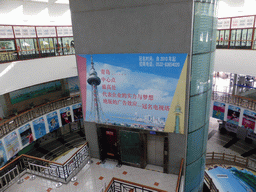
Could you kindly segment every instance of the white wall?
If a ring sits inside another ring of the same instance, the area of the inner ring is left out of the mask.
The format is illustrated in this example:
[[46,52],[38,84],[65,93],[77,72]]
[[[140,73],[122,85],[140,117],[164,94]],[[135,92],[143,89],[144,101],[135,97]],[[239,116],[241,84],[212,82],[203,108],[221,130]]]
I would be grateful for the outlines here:
[[65,56],[53,57],[37,59],[21,61],[13,62],[6,64],[0,64],[0,95],[19,89],[38,84],[59,79],[70,77],[77,76],[76,60],[74,54],[69,56]]
[[221,72],[219,71],[248,75],[256,76],[256,50],[244,50],[238,49],[240,50],[226,49],[217,49],[215,53],[215,60],[214,71],[216,71]]

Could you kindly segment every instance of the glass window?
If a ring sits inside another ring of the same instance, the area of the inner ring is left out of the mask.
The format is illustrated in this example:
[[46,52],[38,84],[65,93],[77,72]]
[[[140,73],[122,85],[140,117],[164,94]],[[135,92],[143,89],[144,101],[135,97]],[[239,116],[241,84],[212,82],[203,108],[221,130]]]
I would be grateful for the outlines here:
[[256,30],[255,28],[254,35],[253,44],[252,48],[255,49],[256,49]]
[[231,38],[230,45],[231,46],[235,46],[236,30],[232,30],[231,32],[231,36],[230,40]]
[[248,29],[247,39],[246,46],[247,46],[251,47],[252,35],[253,29]]
[[219,45],[224,45],[224,35],[225,31],[223,30],[221,30],[220,33],[220,38]]
[[236,33],[236,41],[235,46],[240,46],[241,44],[241,29],[238,29]]
[[246,46],[247,36],[247,34],[248,30],[246,29],[242,29],[242,40],[241,38],[242,42],[241,40],[241,46]]
[[224,43],[224,45],[228,46],[229,42],[229,36],[230,30],[225,30]]
[[0,63],[5,62],[17,60],[17,54],[14,42],[14,40],[0,40]]
[[219,45],[219,37],[220,31],[217,31],[216,40],[216,45]]

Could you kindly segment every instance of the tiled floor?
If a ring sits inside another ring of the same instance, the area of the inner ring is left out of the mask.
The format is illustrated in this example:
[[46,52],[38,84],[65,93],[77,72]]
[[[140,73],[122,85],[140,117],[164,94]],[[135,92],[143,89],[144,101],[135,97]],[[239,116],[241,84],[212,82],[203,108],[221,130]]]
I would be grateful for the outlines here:
[[[90,165],[87,164],[77,175],[77,179],[75,183],[70,181],[67,185],[63,184],[60,188],[56,188],[57,183],[49,180],[37,177],[35,180],[26,179],[23,183],[19,184],[16,183],[5,191],[12,192],[44,192],[48,191],[75,192],[100,192],[101,189],[111,181],[112,177],[117,177],[117,178],[145,185],[159,189],[165,190],[169,192],[175,191],[176,184],[178,176],[177,175],[167,174],[152,171],[123,165],[121,168],[111,166],[112,162],[108,161],[104,164],[110,164],[109,166],[107,165],[104,167],[99,164],[99,159],[93,159],[93,163]],[[25,178],[31,174],[26,174],[21,178]]]

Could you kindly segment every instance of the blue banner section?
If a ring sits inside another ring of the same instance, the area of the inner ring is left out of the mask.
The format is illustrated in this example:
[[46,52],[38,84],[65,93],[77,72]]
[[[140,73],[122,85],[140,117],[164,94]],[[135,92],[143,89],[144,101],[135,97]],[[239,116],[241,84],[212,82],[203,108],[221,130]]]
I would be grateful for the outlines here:
[[[139,54],[107,54],[85,55],[78,56],[85,58],[86,68],[86,81],[80,82],[82,91],[86,90],[86,99],[84,95],[83,97],[86,101],[86,121],[94,121],[109,124],[121,125],[138,128],[163,131],[174,96],[187,55],[182,53],[178,54],[172,54],[143,53]],[[177,100],[175,104],[177,117],[177,127],[180,125],[178,114],[182,113],[179,101]],[[179,94],[185,94],[181,90]],[[180,80],[185,82],[185,79]]]
[[13,131],[13,132],[6,136],[4,139],[5,144],[7,149],[8,157],[9,158],[10,158],[17,154],[20,149],[20,147],[17,135],[15,131]]
[[2,167],[7,161],[6,153],[2,142],[0,139],[0,167]]
[[50,113],[46,116],[47,118],[48,125],[49,127],[49,131],[51,132],[59,128],[60,127],[57,113],[55,110],[54,112]]
[[33,121],[33,125],[36,139],[38,139],[45,135],[46,133],[44,118],[42,117],[40,118],[36,119],[38,120]]

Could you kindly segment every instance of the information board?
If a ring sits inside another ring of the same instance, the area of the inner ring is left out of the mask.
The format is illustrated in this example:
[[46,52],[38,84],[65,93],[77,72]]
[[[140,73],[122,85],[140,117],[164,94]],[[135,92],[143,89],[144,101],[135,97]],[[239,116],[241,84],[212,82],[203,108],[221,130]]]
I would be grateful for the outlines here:
[[229,18],[227,19],[218,19],[218,22],[217,29],[230,29],[230,27],[231,19]]
[[0,26],[0,38],[14,38],[14,36],[12,26]]
[[254,23],[254,16],[249,16],[251,17],[246,17],[232,18],[231,28],[233,29],[240,28],[252,28]]

